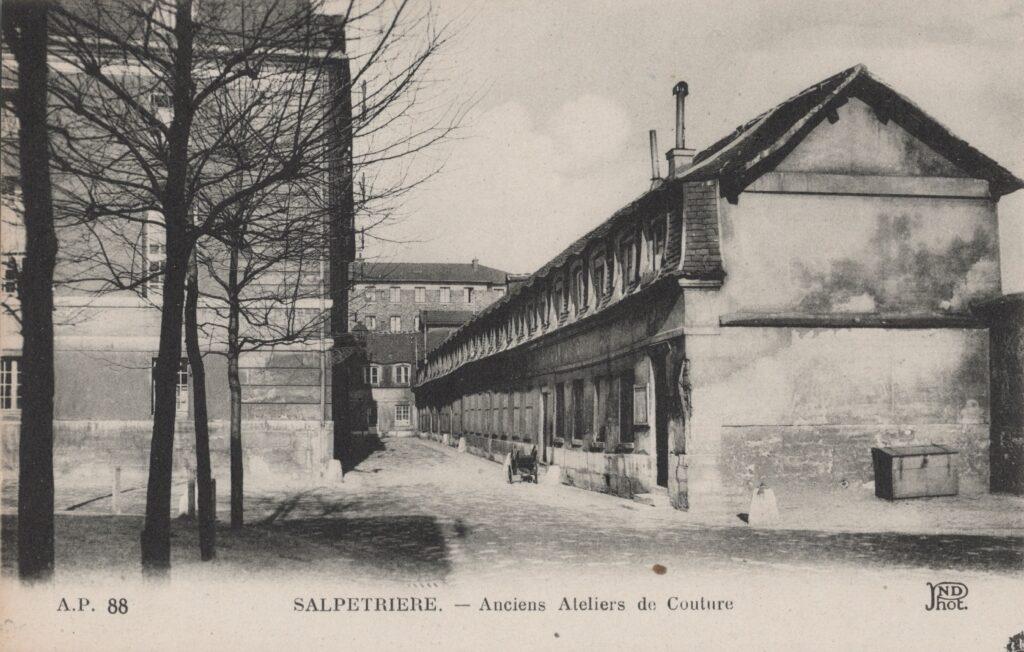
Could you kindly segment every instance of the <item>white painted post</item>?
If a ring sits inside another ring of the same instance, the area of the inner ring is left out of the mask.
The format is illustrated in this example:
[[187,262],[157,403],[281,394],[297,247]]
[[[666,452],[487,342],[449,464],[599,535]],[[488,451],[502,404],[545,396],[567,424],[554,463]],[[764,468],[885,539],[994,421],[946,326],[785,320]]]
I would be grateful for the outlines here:
[[779,513],[776,498],[773,490],[762,482],[757,489],[753,492],[750,509],[748,513],[748,525],[755,527],[778,524],[779,520]]

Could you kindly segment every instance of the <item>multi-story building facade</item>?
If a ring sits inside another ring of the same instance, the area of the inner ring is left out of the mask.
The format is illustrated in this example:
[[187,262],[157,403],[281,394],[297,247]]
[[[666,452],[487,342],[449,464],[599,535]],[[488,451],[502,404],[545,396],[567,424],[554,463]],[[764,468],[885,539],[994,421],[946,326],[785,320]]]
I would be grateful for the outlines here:
[[352,330],[363,349],[354,361],[354,366],[361,368],[361,379],[351,392],[352,411],[354,415],[353,430],[365,434],[383,436],[406,436],[415,433],[416,419],[412,389],[415,371],[413,361],[415,357],[416,335],[412,333],[371,333],[358,323]]
[[416,332],[420,331],[419,314],[423,310],[458,311],[479,311],[505,295],[508,273],[482,265],[475,259],[470,263],[414,263],[394,262],[390,263],[357,261],[352,267],[352,283],[350,320],[353,326],[359,322],[371,332]]
[[998,198],[1024,187],[1024,182],[944,128],[859,65],[816,84],[748,122],[700,153],[685,147],[683,119],[686,84],[677,85],[677,146],[668,152],[669,177],[623,208],[452,334],[430,353],[416,389],[421,432],[465,437],[469,451],[499,459],[510,450],[537,447],[543,460],[558,467],[563,482],[620,495],[665,494],[677,508],[743,508],[761,481],[780,489],[804,485],[837,490],[871,480],[871,446],[910,443],[944,443],[959,450],[962,487],[987,488],[990,470],[989,333],[971,306],[1000,294],[997,217]]
[[[101,247],[57,209],[59,247],[57,276],[64,281],[55,288],[55,354],[54,456],[57,473],[120,466],[129,476],[147,469],[153,414],[153,369],[158,350],[166,248],[162,215],[151,206],[143,211],[131,206],[132,219],[123,220]],[[280,324],[294,320],[320,324],[282,344],[249,347],[239,360],[242,426],[247,466],[313,470],[332,455],[330,384],[332,339],[323,318],[332,309],[329,247],[309,246],[298,277],[292,255],[265,270],[254,294],[268,296],[275,286],[295,277],[293,300],[266,310],[266,321],[282,334]],[[0,320],[0,432],[5,467],[16,465],[20,414],[21,333],[18,318],[17,272],[25,248],[16,160],[7,144],[17,142],[17,120],[6,101],[0,118],[5,142],[0,237],[3,271]],[[332,116],[341,93],[339,66],[344,59],[320,48],[323,42],[309,41],[305,50],[266,60],[262,72],[306,99],[312,115]],[[230,405],[225,338],[210,334],[224,326],[223,301],[200,299],[199,322],[207,327],[202,336],[214,466],[226,467]],[[183,351],[178,375],[175,464],[187,464],[194,456],[193,428],[194,402],[192,375]],[[311,184],[324,182],[321,195],[329,198],[340,174],[334,160],[309,162]],[[140,91],[132,100],[166,124],[171,116],[167,94]],[[117,61],[111,66],[127,77],[126,86],[167,90],[142,67],[119,66]],[[296,201],[289,210],[307,217],[310,233],[335,206],[313,206],[311,202]],[[130,4],[97,3],[87,3],[98,21],[115,21]],[[13,56],[3,51],[4,98],[17,93]],[[110,252],[111,265],[106,269],[79,255],[89,247]],[[305,66],[324,65],[325,76],[290,75],[277,66]],[[324,156],[337,136],[316,138],[310,158]],[[51,74],[81,79],[64,55]],[[133,21],[116,27],[130,34],[145,12],[129,12]],[[323,129],[326,122],[311,118],[296,123],[311,131]],[[349,364],[353,388],[363,381],[363,367]],[[203,270],[200,282],[205,293],[214,294],[218,288]],[[323,36],[335,35],[336,19],[323,16]],[[102,132],[86,149],[103,155]],[[115,266],[130,283],[111,282]],[[230,12],[214,20],[252,20]],[[101,104],[103,98],[85,96],[89,102]],[[327,224],[323,224],[324,243],[329,241]]]

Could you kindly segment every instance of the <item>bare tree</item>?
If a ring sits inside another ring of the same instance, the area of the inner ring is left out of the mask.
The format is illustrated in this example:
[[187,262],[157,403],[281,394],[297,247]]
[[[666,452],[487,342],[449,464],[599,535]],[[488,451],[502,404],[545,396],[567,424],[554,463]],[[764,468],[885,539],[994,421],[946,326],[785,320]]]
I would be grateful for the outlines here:
[[[408,1],[352,3],[343,15],[325,21],[315,3],[280,0],[249,2],[205,0],[194,9],[190,0],[110,0],[97,4],[81,1],[55,9],[56,58],[58,69],[52,93],[59,122],[53,160],[61,176],[58,206],[68,221],[73,253],[66,257],[68,280],[93,291],[143,290],[159,279],[161,318],[160,345],[154,373],[155,400],[145,527],[142,534],[142,565],[150,570],[169,567],[169,531],[176,378],[181,351],[184,310],[188,271],[196,244],[205,238],[229,242],[231,213],[250,200],[286,186],[318,180],[330,209],[327,219],[333,237],[354,241],[353,209],[342,205],[351,192],[354,166],[392,166],[399,158],[411,156],[445,136],[456,121],[446,112],[424,125],[412,124],[421,74],[444,40],[429,12],[411,12]],[[331,284],[336,312],[345,299],[344,261],[335,262]],[[226,143],[243,132],[251,151],[243,160],[220,156]],[[160,230],[166,259],[156,266],[148,257],[147,233]],[[368,86],[359,116],[338,108],[364,83]],[[358,34],[352,52],[343,52],[345,31]],[[364,135],[366,146],[354,153],[353,138]],[[208,458],[197,430],[198,459]],[[189,322],[185,338],[199,326]],[[192,296],[200,296],[198,275]]]
[[242,383],[238,364],[243,354],[286,345],[324,339],[325,320],[323,276],[325,257],[323,212],[315,209],[307,193],[296,185],[237,205],[234,219],[216,240],[212,239],[198,249],[210,282],[206,291],[208,319],[201,325],[210,341],[224,344],[213,349],[224,353],[227,360],[230,407],[231,526],[236,529],[243,525]]

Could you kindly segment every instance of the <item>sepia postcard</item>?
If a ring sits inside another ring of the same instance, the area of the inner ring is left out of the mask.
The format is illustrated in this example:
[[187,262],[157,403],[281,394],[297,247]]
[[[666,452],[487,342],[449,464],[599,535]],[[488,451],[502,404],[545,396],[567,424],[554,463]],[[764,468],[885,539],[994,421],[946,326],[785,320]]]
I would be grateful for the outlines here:
[[1024,2],[782,0],[2,0],[0,145],[0,648],[7,650],[1024,650]]

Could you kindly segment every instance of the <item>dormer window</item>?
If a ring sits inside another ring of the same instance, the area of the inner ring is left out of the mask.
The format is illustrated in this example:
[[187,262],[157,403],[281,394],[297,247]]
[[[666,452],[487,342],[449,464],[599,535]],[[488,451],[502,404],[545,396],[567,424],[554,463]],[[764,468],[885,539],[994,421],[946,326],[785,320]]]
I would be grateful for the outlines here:
[[576,306],[577,312],[582,312],[587,309],[588,301],[588,287],[586,270],[582,266],[576,270],[574,286],[575,290]]
[[595,260],[593,268],[593,279],[594,293],[597,301],[602,300],[606,293],[606,272],[604,258],[600,257]]
[[399,385],[409,385],[411,374],[411,366],[407,364],[399,364],[394,366],[395,383]]
[[370,365],[364,368],[364,382],[369,385],[376,386],[380,384],[380,367],[376,365]]
[[664,217],[655,219],[653,224],[652,233],[653,266],[655,270],[660,270],[662,266],[666,243],[666,221]]
[[629,291],[631,285],[635,282],[637,275],[637,265],[636,242],[632,236],[622,240],[620,248],[621,280],[621,290],[624,294]]

